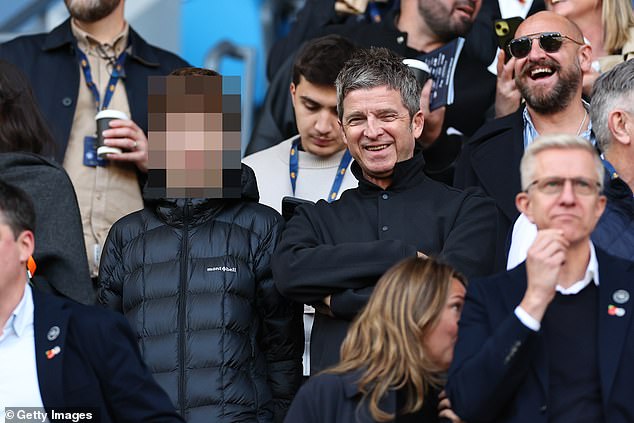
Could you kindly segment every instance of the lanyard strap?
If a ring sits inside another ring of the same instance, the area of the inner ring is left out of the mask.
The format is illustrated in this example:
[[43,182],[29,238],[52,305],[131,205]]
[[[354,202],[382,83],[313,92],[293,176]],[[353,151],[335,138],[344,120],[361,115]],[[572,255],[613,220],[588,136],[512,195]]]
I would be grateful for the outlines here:
[[100,94],[96,85],[93,80],[90,65],[87,56],[81,49],[77,48],[79,56],[80,65],[84,74],[86,84],[92,93],[97,110],[102,110],[107,109],[113,95],[119,79],[122,74],[123,66],[127,53],[125,51],[118,57],[113,66],[112,72],[102,104],[100,100]]
[[[352,158],[351,153],[347,149],[342,157],[335,176],[327,201],[331,202],[336,199],[349,164]],[[298,137],[293,142],[291,146],[289,160],[289,168],[290,180],[292,188],[293,196],[295,196],[296,184],[299,168],[299,148],[300,138]]]

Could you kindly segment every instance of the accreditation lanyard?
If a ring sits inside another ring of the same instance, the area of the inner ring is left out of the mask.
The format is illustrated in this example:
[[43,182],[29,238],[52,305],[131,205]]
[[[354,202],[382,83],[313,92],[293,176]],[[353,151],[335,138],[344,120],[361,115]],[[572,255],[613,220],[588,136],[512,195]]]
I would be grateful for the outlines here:
[[[335,200],[339,191],[348,166],[352,158],[350,152],[346,149],[338,167],[327,201],[331,202]],[[295,195],[297,176],[298,178],[299,164],[299,151],[300,139],[299,137],[293,141],[290,149],[289,166],[290,179],[293,195]]]
[[118,57],[113,66],[112,72],[102,104],[100,100],[101,97],[98,89],[92,77],[90,65],[86,54],[78,48],[77,50],[79,55],[80,63],[85,78],[86,84],[91,91],[94,99],[97,110],[102,110],[107,109],[113,95],[119,79],[123,73],[123,66],[127,53],[125,51]]

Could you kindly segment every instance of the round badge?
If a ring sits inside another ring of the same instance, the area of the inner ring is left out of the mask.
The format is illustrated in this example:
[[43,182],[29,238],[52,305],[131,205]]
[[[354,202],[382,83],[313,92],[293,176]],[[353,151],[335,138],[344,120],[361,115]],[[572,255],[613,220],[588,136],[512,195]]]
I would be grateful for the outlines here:
[[49,341],[53,341],[54,340],[59,336],[60,332],[60,330],[58,326],[54,326],[50,328],[47,334],[47,338]]
[[619,289],[613,293],[613,300],[618,304],[623,304],[629,301],[630,295],[628,291],[621,289]]

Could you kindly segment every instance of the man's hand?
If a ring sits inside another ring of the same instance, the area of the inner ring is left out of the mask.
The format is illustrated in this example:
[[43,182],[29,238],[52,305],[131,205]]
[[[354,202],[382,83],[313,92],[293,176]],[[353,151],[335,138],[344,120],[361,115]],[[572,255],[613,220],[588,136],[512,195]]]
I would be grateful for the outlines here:
[[441,107],[433,111],[430,111],[430,99],[433,83],[433,82],[430,78],[423,87],[420,99],[420,108],[423,113],[424,119],[424,125],[422,134],[417,140],[421,145],[426,146],[430,145],[439,138],[443,127],[445,114],[446,110],[446,106]]
[[417,257],[419,258],[423,258],[427,259],[428,257],[427,255],[419,251],[417,251]]
[[114,120],[110,122],[110,129],[103,131],[104,141],[105,145],[120,148],[124,151],[120,154],[108,154],[108,160],[124,162],[133,162],[141,172],[146,173],[148,169],[148,141],[142,129],[132,120]]
[[444,418],[449,420],[453,423],[463,423],[459,416],[456,415],[451,408],[451,404],[450,401],[447,397],[444,389],[438,396],[440,400],[438,405],[439,417]]
[[330,308],[331,300],[332,295],[328,295],[328,296],[324,298],[322,303],[311,304],[314,308],[317,313],[323,314],[331,317],[335,317]]
[[497,78],[496,87],[495,110],[495,117],[497,118],[505,116],[514,112],[518,109],[521,101],[521,94],[514,81],[514,68],[516,59],[513,57],[505,64],[506,52],[501,48],[497,58]]
[[536,320],[541,321],[548,306],[554,297],[556,292],[555,288],[559,279],[560,272],[564,264],[569,243],[565,238],[562,230],[556,229],[539,230],[537,236],[527,253],[526,265],[527,279],[527,289],[520,306]]

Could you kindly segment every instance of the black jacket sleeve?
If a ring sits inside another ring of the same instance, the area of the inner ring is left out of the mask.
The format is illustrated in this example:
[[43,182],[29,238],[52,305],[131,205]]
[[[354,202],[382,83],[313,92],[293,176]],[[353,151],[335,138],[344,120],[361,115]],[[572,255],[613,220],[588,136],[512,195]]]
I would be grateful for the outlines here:
[[284,223],[281,218],[267,235],[261,244],[256,254],[256,275],[258,290],[256,300],[262,324],[262,331],[260,347],[265,356],[267,363],[267,379],[273,395],[273,407],[274,419],[277,423],[282,421],[291,402],[301,383],[302,367],[301,363],[303,347],[302,305],[286,298],[281,295],[274,284],[270,265],[271,256],[281,233]]

